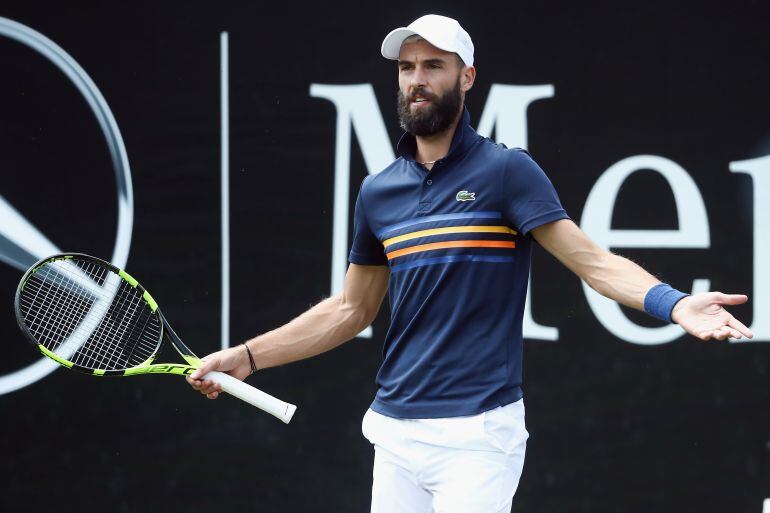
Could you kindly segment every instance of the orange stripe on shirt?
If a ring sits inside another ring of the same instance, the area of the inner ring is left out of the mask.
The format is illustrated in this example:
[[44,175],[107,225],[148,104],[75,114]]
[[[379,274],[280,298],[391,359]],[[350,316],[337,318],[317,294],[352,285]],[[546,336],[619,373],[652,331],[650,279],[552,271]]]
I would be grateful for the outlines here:
[[409,240],[436,235],[463,233],[502,233],[506,234],[517,235],[516,231],[506,226],[487,226],[471,225],[469,226],[460,226],[446,227],[422,230],[390,238],[382,242],[385,248],[393,244]]
[[515,242],[511,241],[483,240],[457,240],[450,241],[430,243],[397,250],[387,254],[388,260],[398,257],[419,252],[427,251],[450,248],[473,247],[500,248],[515,248]]

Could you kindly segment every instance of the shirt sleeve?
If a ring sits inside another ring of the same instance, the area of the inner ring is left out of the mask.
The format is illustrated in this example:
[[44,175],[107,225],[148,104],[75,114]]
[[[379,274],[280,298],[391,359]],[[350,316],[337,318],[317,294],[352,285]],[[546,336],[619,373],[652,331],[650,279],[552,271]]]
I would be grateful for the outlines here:
[[509,151],[509,155],[503,176],[503,205],[505,218],[524,235],[528,234],[531,230],[545,224],[569,217],[561,204],[558,196],[552,184],[544,172],[525,149],[516,148]]
[[352,244],[348,259],[350,263],[361,265],[387,265],[387,260],[382,245],[370,228],[369,224],[366,217],[366,209],[364,203],[364,186],[366,182],[364,181],[359,191],[355,206],[354,221],[354,232]]

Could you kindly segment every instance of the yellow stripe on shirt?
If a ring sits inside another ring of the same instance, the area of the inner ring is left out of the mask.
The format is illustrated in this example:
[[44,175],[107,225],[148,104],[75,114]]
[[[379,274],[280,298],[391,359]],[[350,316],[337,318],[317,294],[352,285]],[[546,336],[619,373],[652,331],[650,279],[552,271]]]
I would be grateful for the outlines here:
[[451,227],[446,227],[417,231],[384,240],[383,244],[385,248],[393,244],[413,239],[435,235],[459,233],[502,233],[516,235],[517,231],[505,226],[455,226]]

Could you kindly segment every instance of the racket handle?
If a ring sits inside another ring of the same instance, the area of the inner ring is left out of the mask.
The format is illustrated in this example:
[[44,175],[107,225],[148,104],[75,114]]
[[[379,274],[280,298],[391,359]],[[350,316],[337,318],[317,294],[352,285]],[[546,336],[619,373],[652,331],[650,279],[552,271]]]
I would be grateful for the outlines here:
[[222,390],[278,418],[288,425],[296,409],[295,405],[284,402],[242,381],[227,374],[217,371],[211,371],[201,378],[211,380],[217,383],[221,386]]

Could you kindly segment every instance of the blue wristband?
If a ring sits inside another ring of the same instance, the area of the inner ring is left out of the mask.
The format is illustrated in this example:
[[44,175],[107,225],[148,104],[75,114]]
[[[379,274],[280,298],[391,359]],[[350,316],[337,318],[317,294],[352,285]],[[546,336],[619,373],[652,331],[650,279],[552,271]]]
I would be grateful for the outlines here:
[[657,318],[667,322],[672,322],[671,315],[674,307],[678,301],[689,295],[678,290],[665,283],[660,283],[649,290],[646,295],[644,301],[644,306],[645,312]]

